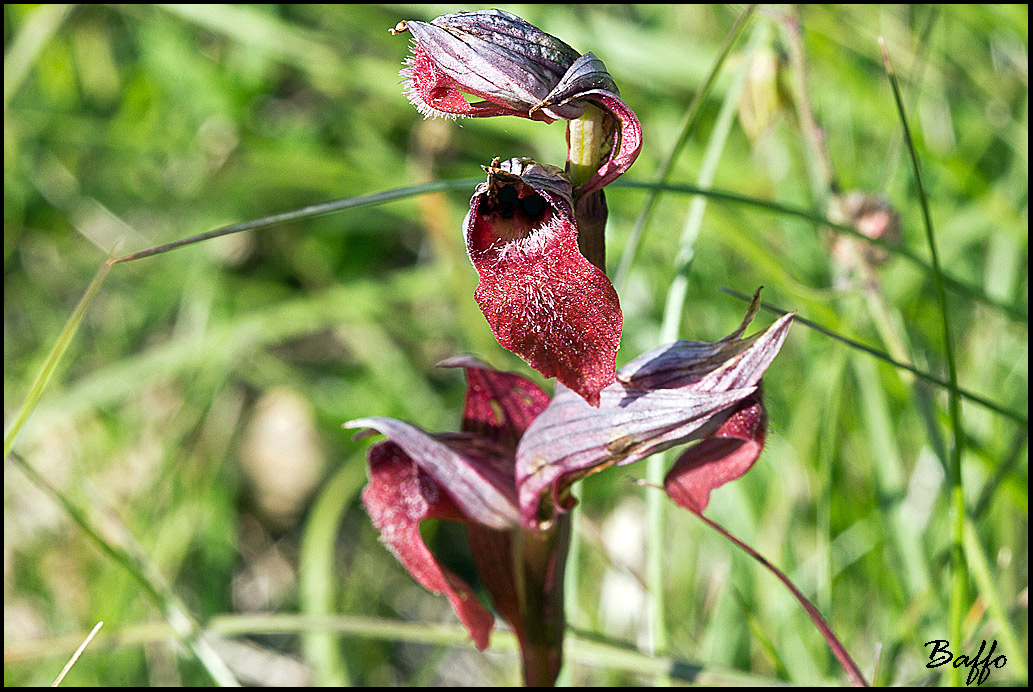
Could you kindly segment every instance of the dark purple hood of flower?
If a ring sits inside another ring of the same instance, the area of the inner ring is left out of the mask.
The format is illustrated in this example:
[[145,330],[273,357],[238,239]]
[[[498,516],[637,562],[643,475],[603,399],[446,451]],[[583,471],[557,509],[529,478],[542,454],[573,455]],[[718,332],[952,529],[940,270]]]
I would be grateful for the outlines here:
[[[760,454],[766,429],[759,380],[781,348],[793,315],[784,316],[764,331],[741,339],[759,304],[757,296],[739,329],[717,342],[678,341],[641,355],[619,371],[616,382],[602,390],[599,408],[595,408],[561,385],[549,406],[530,426],[517,449],[516,473],[522,519],[526,526],[534,526],[550,517],[541,511],[542,495],[550,490],[556,507],[564,510],[569,503],[564,491],[575,480],[613,465],[625,465],[669,448],[695,440],[704,440],[688,450],[672,472],[676,477],[693,469],[695,475],[683,478],[676,501],[685,506],[685,483],[702,482],[693,496],[701,512],[712,489],[745,473]],[[729,462],[738,469],[729,473]]]
[[[590,103],[600,107],[609,115],[612,145],[609,157],[579,191],[581,195],[602,188],[629,168],[641,150],[642,136],[640,123],[632,110],[621,99],[616,85],[601,61],[591,53],[580,54],[563,41],[502,10],[491,9],[442,15],[430,22],[402,21],[392,32],[410,31],[413,37],[412,53],[401,73],[408,98],[424,116],[477,117],[511,115],[549,122],[575,119],[582,116]],[[470,102],[467,94],[484,100]]]

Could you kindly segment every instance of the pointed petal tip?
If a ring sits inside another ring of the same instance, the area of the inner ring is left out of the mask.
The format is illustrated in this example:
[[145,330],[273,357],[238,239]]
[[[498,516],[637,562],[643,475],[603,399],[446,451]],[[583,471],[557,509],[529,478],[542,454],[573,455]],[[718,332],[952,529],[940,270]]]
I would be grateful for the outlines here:
[[468,354],[461,354],[463,355],[452,356],[436,363],[436,367],[443,368],[467,368],[495,370],[492,366],[476,357]]
[[359,430],[352,437],[352,441],[360,441],[381,434],[379,430],[377,430],[375,418],[361,418],[348,421],[341,424],[341,428]]

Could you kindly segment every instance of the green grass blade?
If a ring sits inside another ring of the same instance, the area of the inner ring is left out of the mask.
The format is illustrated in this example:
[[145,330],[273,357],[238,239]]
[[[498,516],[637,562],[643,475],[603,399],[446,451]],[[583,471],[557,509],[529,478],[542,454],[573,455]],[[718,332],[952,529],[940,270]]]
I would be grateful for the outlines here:
[[[866,236],[850,226],[833,222],[810,210],[769,200],[760,199],[732,192],[687,184],[656,183],[619,179],[608,187],[652,190],[657,188],[671,193],[699,195],[719,201],[745,205],[775,213],[796,217],[816,224],[816,228],[823,225],[836,232],[850,236],[868,244],[885,249],[889,253],[903,258],[927,272],[932,274],[933,266],[918,254],[906,247]],[[989,295],[982,289],[941,272],[944,282],[955,292],[999,310],[1019,321],[1028,322],[1028,313],[1024,307],[1010,304]]]
[[[646,576],[651,608],[650,626],[652,634],[653,653],[665,653],[669,643],[665,617],[666,609],[664,598],[665,526],[666,497],[658,493],[647,493],[646,498],[646,521],[649,538],[646,553]],[[707,197],[697,197],[692,201],[680,241],[674,267],[675,275],[667,296],[660,336],[661,344],[678,339],[688,287],[688,275],[694,254],[694,245],[701,229],[707,202]],[[708,144],[697,182],[699,187],[707,187],[712,183],[733,123],[740,94],[744,85],[747,72],[745,64],[736,76],[726,95]],[[653,485],[662,486],[665,473],[670,460],[666,454],[652,456],[647,462],[646,480]]]
[[19,432],[32,413],[55,371],[76,334],[86,313],[111,269],[114,263],[109,257],[99,268],[60,333],[54,345],[49,352],[41,370],[32,384],[24,402],[9,429],[5,432],[4,447],[4,459],[10,454]]
[[[459,625],[430,625],[368,616],[342,615],[315,617],[290,613],[261,613],[257,614],[228,614],[211,617],[207,631],[226,637],[253,635],[298,634],[306,632],[332,632],[343,636],[462,648],[470,648],[469,633]],[[567,640],[565,655],[572,660],[594,667],[643,675],[667,674],[675,679],[702,685],[769,686],[780,682],[772,678],[744,673],[716,666],[707,666],[673,656],[654,657],[643,653],[628,645],[595,635],[573,633]],[[169,640],[176,635],[166,623],[142,623],[100,633],[85,655]],[[7,662],[32,662],[72,652],[83,639],[82,633],[22,643],[5,642],[4,656]],[[518,650],[517,638],[510,631],[495,631],[491,639],[490,652],[516,654]],[[823,685],[833,681],[818,681]]]
[[162,613],[177,638],[205,669],[217,685],[225,687],[235,687],[240,686],[230,669],[219,655],[211,646],[193,617],[178,598],[153,575],[148,574],[150,568],[123,547],[106,538],[95,522],[91,519],[87,510],[76,503],[54,486],[30,464],[15,452],[11,458],[32,482],[50,496],[60,505],[73,521],[96,544],[99,549],[127,571]]
[[1015,679],[1020,681],[1028,676],[1027,660],[1019,638],[1005,610],[996,580],[990,566],[974,525],[971,519],[966,518],[964,530],[964,551],[973,577],[985,602],[991,618],[997,626],[1004,650],[1008,655],[1008,661],[1015,675]]
[[[280,224],[312,218],[346,209],[377,205],[435,192],[471,189],[482,180],[475,178],[458,180],[436,181],[365,195],[332,200],[223,227],[176,241],[138,251],[118,258],[115,263],[127,262],[156,255],[211,239],[242,232],[267,228]],[[868,237],[849,226],[834,223],[810,210],[699,185],[635,181],[622,178],[611,184],[610,188],[646,189],[653,193],[666,192],[697,195],[720,201],[746,205],[772,212],[804,219],[885,249],[892,254],[902,257],[926,271],[932,271],[931,265],[919,255],[905,247]],[[1027,311],[1020,306],[1015,306],[988,295],[981,289],[945,274],[943,278],[952,289],[969,298],[1000,310],[1017,320],[1027,321]]]
[[[302,612],[306,615],[315,617],[332,616],[337,606],[334,586],[338,583],[334,558],[338,530],[343,514],[351,504],[366,480],[365,467],[360,459],[351,459],[344,464],[325,485],[310,511],[301,544],[299,560],[299,588]],[[348,668],[340,649],[340,643],[332,631],[313,631],[302,633],[302,647],[307,661],[314,671],[316,684],[323,686],[351,686]]]
[[115,263],[127,262],[164,253],[168,251],[214,238],[252,230],[267,228],[278,224],[307,219],[346,209],[367,206],[372,206],[434,192],[467,189],[472,189],[482,179],[463,179],[465,180],[437,181],[360,196],[328,201],[311,205],[298,209],[224,227],[176,241],[129,254],[114,260]]
[[11,99],[24,81],[41,49],[60,28],[75,5],[69,4],[44,4],[37,7],[29,18],[21,25],[11,41],[4,60],[4,82],[3,101],[5,112]]
[[[922,179],[920,166],[896,76],[891,64],[885,43],[880,36],[880,42],[885,68],[890,81],[912,166],[923,216],[924,225],[932,259],[932,271],[935,281],[937,300],[942,317],[943,337],[949,379],[951,386],[948,395],[948,406],[953,436],[950,454],[949,475],[952,537],[951,556],[953,570],[950,603],[951,640],[959,643],[963,641],[964,602],[966,594],[967,572],[963,549],[965,518],[965,506],[962,487],[961,466],[962,439],[960,417],[960,399],[957,393],[958,383],[944,279],[940,268],[934,230],[927,197]],[[951,684],[960,686],[961,676],[959,668],[952,668],[949,672]]]
[[757,6],[749,5],[738,17],[727,35],[716,59],[703,83],[692,98],[680,124],[675,141],[658,168],[653,182],[658,186],[652,188],[628,236],[614,280],[616,286],[623,288],[655,205],[664,189],[661,185],[667,182],[674,164],[680,152],[693,133],[704,103],[716,78],[733,46]]
[[[952,387],[951,382],[906,363],[902,362],[882,351],[845,336],[797,314],[795,321],[815,331],[901,369],[905,370],[924,380],[951,391]],[[964,389],[957,388],[958,395],[1028,427],[1028,417],[1003,405]],[[717,290],[748,302],[752,297],[720,285]],[[789,312],[763,301],[760,307],[774,314],[781,316]]]

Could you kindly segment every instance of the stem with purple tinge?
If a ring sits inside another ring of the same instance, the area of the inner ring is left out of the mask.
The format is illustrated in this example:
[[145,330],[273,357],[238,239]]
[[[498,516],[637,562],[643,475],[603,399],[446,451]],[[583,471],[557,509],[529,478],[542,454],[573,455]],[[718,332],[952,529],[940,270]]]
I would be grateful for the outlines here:
[[760,563],[773,574],[791,591],[793,595],[804,608],[823,636],[847,674],[853,686],[869,686],[862,673],[815,606],[801,593],[785,574],[756,551],[729,532],[723,527],[697,511],[697,516],[740,548]]
[[570,515],[565,513],[556,517],[548,530],[519,530],[515,544],[520,604],[523,616],[524,638],[521,651],[525,686],[554,686],[563,662],[563,644],[566,622],[564,610],[564,576],[570,537]]
[[[519,532],[514,549],[518,579],[517,586],[525,634],[522,650],[524,682],[528,686],[553,686],[562,665],[562,653],[566,622],[565,611],[565,572],[571,539],[573,515],[569,512],[553,516],[549,528],[542,530],[523,530]],[[581,117],[568,123],[567,135],[568,151],[566,170],[575,190],[591,179],[603,160],[605,139],[605,116],[599,108],[590,105]],[[575,198],[575,216],[579,231],[578,242],[582,254],[599,269],[605,272],[605,229],[607,213],[603,191]],[[569,586],[576,588],[576,581]]]

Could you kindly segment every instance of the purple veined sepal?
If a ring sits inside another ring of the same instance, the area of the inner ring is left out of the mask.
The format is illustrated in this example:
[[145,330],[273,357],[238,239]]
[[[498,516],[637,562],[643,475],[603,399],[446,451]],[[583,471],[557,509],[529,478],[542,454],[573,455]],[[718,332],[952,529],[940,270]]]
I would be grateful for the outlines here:
[[576,191],[578,196],[583,196],[604,187],[621,175],[634,163],[640,153],[642,144],[642,131],[640,122],[634,112],[621,98],[617,87],[602,61],[589,51],[575,61],[545,99],[532,110],[536,112],[540,109],[547,111],[558,106],[578,105],[582,114],[586,104],[591,103],[603,109],[609,116],[608,139],[610,143],[610,154],[590,179]]
[[[703,441],[687,451],[668,476],[673,499],[704,505],[710,491],[750,469],[762,449],[766,420],[761,401],[759,381],[783,343],[793,315],[785,315],[766,329],[746,339],[739,338],[756,309],[754,304],[741,327],[718,342],[679,341],[646,353],[620,370],[616,382],[602,390],[599,408],[590,407],[572,392],[559,386],[551,404],[526,431],[517,450],[517,483],[522,522],[529,528],[548,521],[553,505],[559,511],[568,510],[572,502],[565,491],[573,481],[613,465],[629,464],[655,453],[693,441]],[[542,507],[546,493],[553,499],[544,511]]]
[[[531,112],[549,93],[579,56],[578,52],[561,40],[542,31],[515,15],[501,10],[490,9],[481,11],[444,14],[429,22],[401,21],[392,32],[410,31],[413,38],[413,52],[401,74],[410,100],[424,116],[465,117],[484,117],[507,114],[549,121],[578,118],[577,106],[541,110],[533,117]],[[479,97],[485,101],[470,103],[463,94]]]
[[511,159],[500,164],[497,159],[486,170],[489,178],[477,188],[463,226],[467,249],[480,280],[474,296],[499,344],[519,355],[546,377],[554,377],[596,406],[600,391],[614,381],[616,357],[622,328],[622,315],[617,294],[606,275],[580,253],[570,182],[559,169],[535,163],[529,159]]

